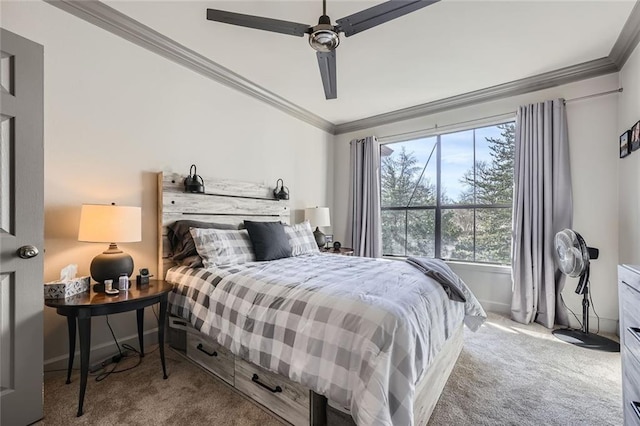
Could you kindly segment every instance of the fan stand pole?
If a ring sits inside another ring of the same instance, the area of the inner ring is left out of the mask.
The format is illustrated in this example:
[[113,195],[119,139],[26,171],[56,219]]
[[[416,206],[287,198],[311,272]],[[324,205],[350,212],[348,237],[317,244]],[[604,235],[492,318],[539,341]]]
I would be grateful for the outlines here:
[[[583,309],[583,321],[582,332],[588,335],[589,331],[589,312],[590,304],[588,296],[589,290],[588,284],[585,284],[583,295],[583,299],[582,303]],[[589,269],[588,267],[585,275],[586,283],[588,283],[589,275]]]
[[588,349],[592,349],[610,352],[620,352],[620,347],[619,343],[605,337],[595,334],[589,333],[589,311],[590,305],[588,293],[589,291],[588,285],[589,281],[589,267],[581,278],[578,288],[582,290],[583,298],[583,316],[582,327],[580,330],[567,328],[553,330],[552,334],[557,338],[565,342]]

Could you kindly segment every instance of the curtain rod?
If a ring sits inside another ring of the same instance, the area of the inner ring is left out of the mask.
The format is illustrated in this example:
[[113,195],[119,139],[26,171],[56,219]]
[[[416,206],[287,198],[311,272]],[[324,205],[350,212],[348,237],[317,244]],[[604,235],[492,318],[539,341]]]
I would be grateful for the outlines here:
[[[400,133],[378,137],[378,140],[382,142],[386,139],[394,139],[405,136],[414,135],[418,136],[426,132],[439,129],[445,129],[450,127],[454,127],[479,121],[483,121],[500,118],[508,119],[509,115],[514,116],[517,111],[511,111],[503,113],[487,116],[475,119],[458,122],[440,126],[436,124],[432,127],[420,129],[408,132]],[[565,104],[573,102],[606,95],[623,92],[623,88],[621,87],[616,89],[583,96],[570,99],[564,101]]]
[[620,88],[613,90],[597,93],[583,96],[566,100],[565,99],[565,104],[568,103],[581,100],[602,96],[616,93],[620,93],[623,92],[623,88],[621,86]]

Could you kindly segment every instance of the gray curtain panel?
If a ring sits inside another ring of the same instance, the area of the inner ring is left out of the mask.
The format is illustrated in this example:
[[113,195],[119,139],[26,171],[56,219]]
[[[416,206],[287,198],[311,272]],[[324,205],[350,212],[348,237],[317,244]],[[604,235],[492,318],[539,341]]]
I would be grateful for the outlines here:
[[511,318],[522,323],[538,322],[550,328],[555,324],[568,325],[567,311],[561,303],[560,294],[564,286],[564,276],[556,267],[554,253],[554,235],[565,228],[571,228],[573,210],[566,112],[563,98],[520,107],[517,113],[516,124],[513,217],[513,262],[512,266],[513,292],[511,310]]
[[350,142],[350,151],[351,165],[347,235],[351,237],[351,242],[355,256],[382,257],[382,239],[380,205],[380,146],[376,138],[372,136],[361,139],[355,139]]

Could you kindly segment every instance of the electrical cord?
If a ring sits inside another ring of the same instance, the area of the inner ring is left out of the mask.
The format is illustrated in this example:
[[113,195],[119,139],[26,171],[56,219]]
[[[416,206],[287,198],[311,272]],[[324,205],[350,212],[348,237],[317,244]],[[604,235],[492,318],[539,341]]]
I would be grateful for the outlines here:
[[[590,306],[594,313],[597,319],[597,328],[595,334],[599,334],[600,328],[600,318],[596,311],[595,306],[593,302],[592,296],[592,292],[588,291],[588,297],[590,302]],[[560,294],[561,300],[564,307],[571,312],[578,323],[581,329],[583,328],[583,324],[578,318],[576,314],[567,306],[561,292]],[[588,280],[586,288],[589,289],[590,285],[590,280]],[[586,331],[589,332],[589,330]]]
[[[131,370],[141,364],[141,356],[140,351],[128,344],[123,344],[121,347],[115,336],[115,334],[110,324],[108,315],[105,315],[106,322],[115,343],[118,349],[119,355],[114,356],[113,360],[114,366],[110,371],[99,373],[89,373],[96,376],[96,381],[99,382],[107,378],[111,374],[115,374]],[[121,370],[116,370],[118,363],[123,359],[130,356],[123,354],[122,349],[125,349],[138,355],[138,362],[134,365]],[[60,369],[46,370],[42,373],[47,373],[63,371],[67,371],[67,368]],[[159,318],[154,305],[152,305],[152,310],[157,321],[159,322]],[[159,349],[159,345],[156,345],[156,347],[150,351],[147,352],[146,355],[150,354]],[[107,365],[102,365],[103,370]],[[79,370],[77,367],[71,370]]]
[[[125,372],[137,367],[142,363],[142,357],[140,351],[132,346],[126,343],[121,346],[118,342],[111,326],[109,322],[108,315],[105,315],[107,324],[120,354],[113,359],[115,365],[108,371],[104,371],[96,376],[96,381],[99,382],[105,379],[110,375]],[[121,348],[134,353],[138,357],[136,364],[132,366],[118,370],[117,368],[119,363],[125,358],[130,357],[130,355],[123,354]],[[151,354],[159,348],[159,344],[152,350],[147,352],[147,354]],[[158,317],[154,307],[152,304],[152,309],[157,319]]]
[[[599,334],[600,328],[600,318],[595,309],[595,307],[592,298],[592,292],[589,292],[589,297],[591,309],[593,309],[593,311],[597,319],[597,329],[595,334]],[[587,285],[589,285],[591,283],[588,281]]]
[[[561,302],[566,309],[569,310],[574,317],[578,323],[580,327],[581,330],[582,328],[582,323],[577,316],[574,311],[569,308],[566,304],[563,297],[562,293],[560,293]],[[571,329],[570,327],[567,328]]]
[[110,331],[116,345],[118,349],[120,358],[122,358],[123,355],[119,344],[116,338],[112,328],[109,322],[109,316],[107,315],[105,315],[106,321],[106,323]]

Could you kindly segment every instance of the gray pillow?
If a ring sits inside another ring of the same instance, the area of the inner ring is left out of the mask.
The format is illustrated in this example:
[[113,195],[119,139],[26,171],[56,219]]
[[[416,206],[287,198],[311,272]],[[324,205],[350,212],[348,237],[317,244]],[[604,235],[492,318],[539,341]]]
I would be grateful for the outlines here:
[[292,248],[289,242],[289,238],[285,232],[283,224],[279,222],[254,222],[245,220],[244,224],[249,234],[255,255],[256,261],[266,261],[289,257],[292,255]]
[[193,220],[179,220],[167,226],[168,229],[167,236],[171,246],[171,254],[172,260],[178,262],[190,256],[198,255],[193,238],[190,232],[190,228],[214,229],[231,230],[238,230],[238,225],[221,224],[217,223],[197,221]]

